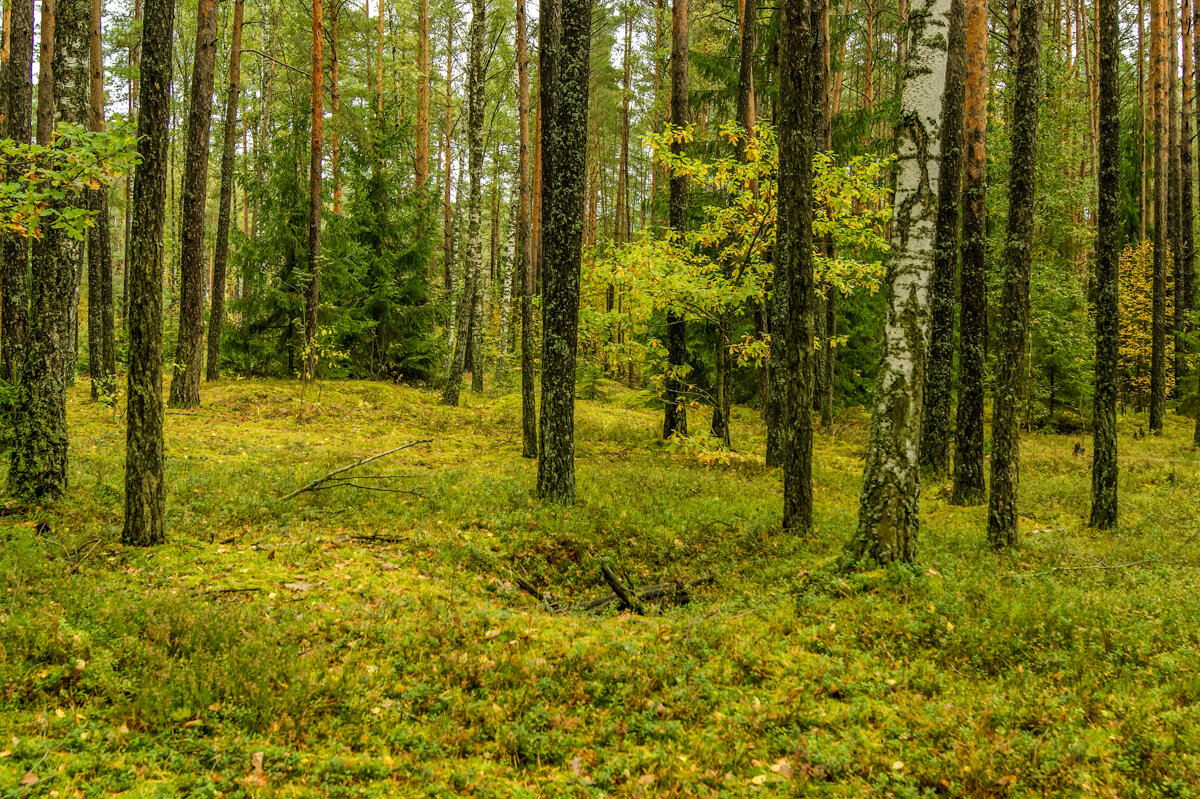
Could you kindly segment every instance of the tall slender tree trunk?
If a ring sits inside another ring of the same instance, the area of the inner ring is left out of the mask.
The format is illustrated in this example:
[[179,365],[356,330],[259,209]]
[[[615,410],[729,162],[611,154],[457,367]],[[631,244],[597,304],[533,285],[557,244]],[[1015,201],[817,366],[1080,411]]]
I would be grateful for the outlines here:
[[223,143],[221,166],[217,236],[213,264],[212,292],[208,336],[207,380],[218,381],[220,370],[220,348],[226,290],[226,279],[231,217],[231,202],[233,194],[237,119],[240,90],[240,66],[244,0],[235,0],[230,57],[229,81],[224,112]]
[[469,182],[467,246],[463,285],[458,304],[458,336],[450,372],[442,398],[443,403],[454,406],[458,404],[463,372],[470,352],[473,383],[475,372],[482,369],[482,354],[479,350],[482,294],[482,272],[481,229],[484,107],[485,95],[484,53],[486,26],[486,8],[483,0],[472,0],[472,18],[469,30],[468,107],[468,160]]
[[[2,301],[0,308],[0,379],[11,382],[18,374],[24,361],[29,321],[28,313],[29,293],[28,271],[29,261],[29,241],[16,232],[0,232],[0,294]],[[18,144],[28,143],[30,139],[32,116],[33,7],[33,0],[13,0],[10,5],[10,47],[9,62],[4,72],[3,93],[0,98],[5,110],[4,128],[0,134]],[[14,162],[6,166],[5,179],[11,182],[20,181],[24,165]]]
[[[129,294],[129,283],[131,247],[132,206],[132,191],[133,177],[131,173],[125,181],[124,239],[122,273],[122,289],[120,317],[123,329],[127,326]],[[142,19],[142,0],[134,0],[134,34],[128,53],[129,65],[133,73],[137,75],[139,66]],[[140,80],[129,79],[128,118],[136,121],[137,105],[137,92]]]
[[[445,296],[448,305],[453,292],[452,219],[451,196],[452,170],[452,146],[453,124],[452,113],[453,87],[452,78],[454,21],[452,13],[447,20],[447,48],[445,82],[444,129],[443,224],[443,275]],[[452,327],[454,320],[452,316],[448,320],[448,328]]]
[[962,257],[960,283],[959,387],[956,417],[952,503],[958,505],[979,505],[986,500],[984,468],[984,367],[987,323],[986,292],[986,138],[988,9],[985,0],[967,0],[966,49],[964,178],[962,212]]
[[[30,276],[30,317],[25,358],[20,365],[8,483],[10,493],[54,500],[62,495],[68,483],[68,434],[66,422],[66,391],[73,365],[71,308],[85,256],[84,242],[68,236],[63,230],[46,225],[33,252]],[[90,1],[86,0],[59,0],[55,10],[52,75],[54,84],[48,93],[50,119],[54,122],[86,126],[88,119]],[[50,200],[50,210],[60,213],[87,208],[87,199],[67,196]]]
[[1176,0],[1168,0],[1168,35],[1169,55],[1168,59],[1169,79],[1167,83],[1168,95],[1168,231],[1171,255],[1172,312],[1169,321],[1170,329],[1173,335],[1174,359],[1170,392],[1178,398],[1180,388],[1179,377],[1183,365],[1181,357],[1183,348],[1181,315],[1178,310],[1182,304],[1183,284],[1182,278],[1183,266],[1181,175],[1181,155],[1179,97],[1179,52],[1181,39],[1179,35],[1179,18]]
[[35,139],[38,144],[49,145],[54,125],[54,66],[53,61],[55,37],[55,0],[43,0],[39,22],[39,49],[37,93],[37,109]]
[[545,260],[543,296],[543,372],[537,493],[541,499],[566,504],[575,502],[574,437],[574,403],[587,145],[592,0],[542,0],[540,14],[541,35],[539,40],[541,107],[545,122],[542,129],[544,161],[543,207],[545,212],[541,253]]
[[[311,145],[310,152],[309,189],[308,250],[307,256],[308,284],[305,306],[305,350],[304,379],[310,380],[316,377],[321,233],[322,199],[323,116],[323,15],[322,0],[313,0],[312,13]],[[381,71],[376,73],[380,80],[377,87],[382,104]],[[382,1],[380,7],[380,29],[382,32]],[[379,54],[381,70],[382,50]]]
[[417,0],[417,100],[415,178],[417,191],[424,189],[429,176],[430,108],[430,52],[429,29],[429,0]]
[[517,248],[521,281],[521,331],[522,455],[526,458],[536,458],[538,447],[535,387],[535,364],[533,320],[534,271],[532,247],[532,201],[530,180],[529,129],[530,94],[528,65],[526,0],[516,0],[516,10],[518,94],[518,164],[519,204]]
[[[98,398],[101,391],[110,395],[115,388],[115,353],[112,272],[108,194],[107,187],[90,191],[90,205],[96,215],[95,226],[88,231],[88,310],[89,367],[92,399]],[[90,33],[90,122],[92,130],[103,133],[105,127],[104,74],[102,44],[102,0],[91,0]]]
[[[837,336],[836,323],[837,289],[828,281],[823,281],[815,311],[824,319],[816,320],[821,331],[821,337],[818,343],[818,358],[815,365],[820,374],[820,390],[814,402],[814,409],[820,412],[821,426],[827,430],[832,427],[833,421],[834,380],[836,357],[835,341]],[[831,76],[831,33],[829,0],[825,0],[821,5],[819,25],[821,40],[821,57],[820,70],[822,90],[820,101],[821,123],[819,146],[825,151],[832,151],[832,126],[833,108]],[[822,242],[825,258],[832,260],[836,255],[833,234],[827,234]]]
[[375,77],[377,124],[382,124],[383,114],[383,52],[384,30],[384,0],[379,0],[376,37],[376,72]]
[[175,408],[190,408],[200,405],[200,381],[203,356],[203,313],[207,184],[210,147],[210,129],[217,37],[217,0],[200,0],[187,127],[187,148],[182,203],[182,226],[180,264],[181,282],[179,336],[170,389],[169,406]]
[[919,522],[919,479],[918,456],[929,316],[940,147],[941,99],[945,82],[946,50],[938,33],[947,28],[951,0],[918,0],[910,19],[910,40],[899,130],[899,170],[892,230],[893,254],[888,265],[883,353],[873,395],[871,428],[857,530],[849,548],[856,560],[911,561],[915,555]]
[[1118,476],[1116,422],[1119,357],[1119,285],[1118,264],[1120,248],[1120,150],[1119,131],[1120,97],[1118,83],[1120,55],[1120,39],[1118,0],[1097,0],[1099,21],[1099,129],[1098,218],[1096,252],[1096,375],[1093,402],[1094,412],[1091,526],[1100,529],[1114,529],[1117,521]]
[[935,228],[929,359],[925,379],[920,455],[920,465],[932,475],[941,475],[949,470],[950,460],[955,305],[963,156],[966,55],[966,13],[964,0],[952,0],[950,10],[945,92],[943,97],[937,219]]
[[170,114],[174,0],[146,0],[144,10],[140,77],[141,93],[137,124],[139,161],[134,174],[129,283],[129,352],[124,524],[122,538],[123,543],[143,546],[163,543],[165,504],[163,412],[162,393],[162,262],[166,196],[167,148]]
[[[675,309],[668,309],[666,317],[666,332],[669,373],[666,380],[665,391],[666,404],[662,437],[666,439],[676,434],[684,436],[688,435],[685,391],[686,385],[679,376],[686,369],[687,349],[686,321]],[[677,128],[688,125],[688,79],[689,33],[688,0],[672,0],[672,46],[670,67],[671,77],[671,124]],[[682,237],[686,230],[687,216],[687,176],[673,173],[670,180],[669,221],[674,235]],[[674,142],[671,150],[678,155],[684,152],[683,142]]]
[[339,216],[342,212],[341,157],[341,141],[338,120],[341,108],[340,83],[339,23],[341,4],[334,1],[329,10],[330,91],[331,124],[329,133],[331,154],[332,200],[332,211]]
[[988,526],[988,540],[994,548],[1014,547],[1018,544],[1017,511],[1019,460],[1020,404],[1024,386],[1034,225],[1033,212],[1036,196],[1037,139],[1042,21],[1040,0],[1021,0],[1019,43],[1013,111],[1009,187],[1010,205],[1006,233],[998,340],[996,388],[994,407]]
[[814,59],[819,58],[819,47],[815,47],[810,0],[784,0],[781,10],[779,63],[780,71],[779,115],[779,197],[776,269],[785,274],[788,311],[787,324],[774,346],[782,349],[782,382],[785,388],[780,400],[780,422],[783,429],[783,529],[793,531],[806,531],[812,527],[812,412],[813,352],[812,309],[814,296],[812,220],[813,94]]
[[1187,335],[1191,327],[1191,309],[1188,303],[1189,287],[1193,279],[1194,267],[1194,224],[1192,115],[1193,93],[1193,36],[1191,0],[1182,0],[1180,21],[1182,32],[1182,91],[1180,113],[1180,220],[1181,226],[1180,253],[1175,301],[1177,328],[1176,355],[1176,381],[1188,373],[1187,355],[1190,348]]
[[1144,28],[1145,24],[1145,15],[1144,0],[1138,0],[1137,9],[1137,82],[1139,121],[1138,143],[1139,149],[1139,242],[1145,241],[1147,234],[1147,219],[1151,210],[1147,203],[1147,176],[1149,172],[1147,158],[1147,124],[1148,108],[1146,98],[1146,60]]
[[1169,194],[1169,164],[1167,134],[1167,46],[1165,0],[1151,0],[1151,75],[1152,79],[1154,184],[1154,238],[1152,294],[1151,373],[1150,378],[1149,429],[1156,434],[1162,430],[1166,393],[1166,343],[1167,337],[1166,292],[1168,270],[1167,259],[1170,243]]

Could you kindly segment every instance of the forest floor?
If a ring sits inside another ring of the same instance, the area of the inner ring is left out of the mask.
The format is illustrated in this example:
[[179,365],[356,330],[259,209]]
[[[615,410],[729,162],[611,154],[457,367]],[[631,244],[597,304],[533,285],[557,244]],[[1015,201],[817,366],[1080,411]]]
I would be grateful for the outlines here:
[[[463,408],[445,408],[433,393],[372,383],[299,384],[255,380],[204,385],[202,410],[167,413],[168,545],[142,550],[119,545],[125,427],[119,410],[88,401],[85,381],[70,392],[72,463],[69,496],[53,508],[0,508],[0,797],[144,796],[900,796],[1195,796],[1200,789],[1200,462],[1191,447],[1190,422],[1172,415],[1164,438],[1134,439],[1141,418],[1121,419],[1122,523],[1112,535],[1087,530],[1090,437],[1031,434],[1023,439],[1022,547],[1000,556],[984,548],[985,509],[948,506],[944,484],[925,488],[919,566],[854,572],[840,569],[841,550],[855,523],[866,417],[851,411],[815,440],[816,530],[807,538],[780,533],[780,474],[762,466],[763,430],[754,410],[735,410],[735,454],[726,459],[673,449],[657,440],[661,415],[645,395],[602,384],[603,398],[577,406],[578,505],[566,510],[539,505],[530,495],[537,466],[520,456],[518,395],[466,395]],[[558,604],[604,596],[601,562],[635,586],[705,578],[684,605],[589,613],[542,604],[515,584],[520,577]],[[355,470],[420,495],[343,487],[282,497],[340,465],[419,439],[434,439]]]

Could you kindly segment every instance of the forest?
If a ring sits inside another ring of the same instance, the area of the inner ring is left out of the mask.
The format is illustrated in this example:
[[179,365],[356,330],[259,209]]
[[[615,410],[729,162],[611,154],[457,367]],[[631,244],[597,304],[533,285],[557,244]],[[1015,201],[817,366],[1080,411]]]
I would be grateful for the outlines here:
[[0,797],[711,796],[1195,797],[1200,791],[1200,355],[1195,276],[1200,114],[1200,1],[1172,0],[361,0],[0,0]]

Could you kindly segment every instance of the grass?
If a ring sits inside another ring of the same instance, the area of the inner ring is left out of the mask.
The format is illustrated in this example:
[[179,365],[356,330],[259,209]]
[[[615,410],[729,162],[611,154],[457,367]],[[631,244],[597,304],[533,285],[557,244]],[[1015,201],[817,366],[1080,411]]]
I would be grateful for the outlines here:
[[[724,463],[669,449],[657,440],[659,416],[644,396],[606,385],[606,401],[578,404],[578,506],[544,507],[531,497],[536,465],[520,458],[519,397],[467,394],[463,408],[443,408],[432,393],[372,383],[327,384],[306,393],[290,382],[236,381],[205,387],[203,410],[167,415],[168,545],[146,551],[119,546],[124,432],[120,412],[88,401],[86,384],[71,391],[72,463],[69,497],[50,509],[8,506],[0,522],[0,796],[749,796],[1194,796],[1200,793],[1200,581],[1196,567],[1200,474],[1187,420],[1172,417],[1163,438],[1134,439],[1140,419],[1121,420],[1122,524],[1113,535],[1086,530],[1090,459],[1072,454],[1079,437],[1028,434],[1023,445],[1022,547],[1002,556],[984,549],[985,509],[949,507],[945,485],[926,487],[919,567],[855,572],[839,569],[842,546],[855,522],[866,418],[849,412],[815,442],[817,529],[803,538],[780,533],[780,476],[762,466],[763,429],[752,411],[736,408],[733,435],[743,454]],[[520,575],[557,600],[586,600],[607,592],[598,571],[601,558],[635,585],[714,574],[687,605],[649,613],[553,614],[514,586]],[[423,496],[342,488],[281,500],[280,496],[341,465],[421,437],[435,440],[365,467]]]

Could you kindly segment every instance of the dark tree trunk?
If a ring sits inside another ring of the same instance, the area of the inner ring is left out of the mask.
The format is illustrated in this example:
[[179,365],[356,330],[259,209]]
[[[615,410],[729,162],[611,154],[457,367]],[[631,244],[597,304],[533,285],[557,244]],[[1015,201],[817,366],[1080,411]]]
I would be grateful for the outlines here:
[[779,198],[776,269],[787,275],[789,320],[775,346],[782,345],[783,387],[779,420],[783,430],[783,529],[799,532],[812,528],[812,428],[813,334],[812,330],[813,280],[812,195],[813,119],[813,60],[819,56],[819,47],[815,47],[809,0],[784,0],[781,10],[779,62],[780,74],[779,113]]
[[[686,387],[679,374],[685,369],[687,355],[685,319],[674,310],[668,310],[666,317],[666,340],[669,368],[673,374],[668,374],[665,385],[665,410],[663,432],[664,440],[675,434],[688,435],[685,391]],[[672,0],[671,98],[671,124],[677,128],[688,124],[688,72],[689,38],[688,0]],[[682,236],[686,230],[688,185],[686,175],[674,174],[670,178],[669,223],[675,235]],[[685,146],[680,142],[672,144],[672,152],[682,154]]]
[[[68,484],[68,438],[65,403],[73,352],[72,304],[85,257],[84,242],[72,238],[63,231],[47,225],[33,251],[30,290],[30,319],[25,357],[20,367],[8,485],[12,494],[52,499],[60,497]],[[88,117],[90,1],[86,0],[59,0],[56,10],[53,49],[53,87],[49,94],[51,119],[56,123],[86,125]],[[86,198],[68,196],[50,201],[50,209],[61,213],[87,203]]]
[[1167,335],[1166,290],[1168,273],[1167,258],[1170,244],[1169,179],[1169,155],[1167,143],[1167,46],[1164,0],[1154,0],[1151,7],[1151,68],[1154,117],[1153,121],[1154,195],[1154,241],[1152,287],[1151,373],[1148,426],[1151,432],[1161,432],[1165,407],[1166,389],[1166,345]]
[[134,174],[129,286],[129,348],[125,514],[122,542],[142,546],[163,543],[165,503],[162,383],[162,256],[166,199],[167,147],[169,128],[174,0],[146,0],[144,8],[140,79],[141,93],[137,127],[139,162]]
[[180,317],[178,342],[170,389],[169,406],[175,408],[191,408],[200,405],[200,383],[203,354],[203,305],[206,257],[205,239],[208,166],[210,149],[210,131],[217,37],[217,15],[216,0],[200,0],[199,5],[187,129],[187,147],[183,191],[180,213],[182,217],[180,264]]
[[39,23],[39,74],[37,86],[37,111],[35,139],[38,144],[49,145],[54,125],[54,67],[53,63],[55,26],[55,0],[43,0]]
[[533,311],[534,277],[532,251],[530,166],[529,161],[529,83],[525,0],[516,0],[517,12],[518,128],[519,149],[518,158],[519,204],[517,252],[521,282],[521,333],[522,453],[525,458],[536,458],[538,445],[535,388]]
[[1098,0],[1099,32],[1099,135],[1098,214],[1096,253],[1096,357],[1094,397],[1094,454],[1092,474],[1092,501],[1090,525],[1101,530],[1114,529],[1117,521],[1118,478],[1116,420],[1119,350],[1118,264],[1120,247],[1120,152],[1119,129],[1120,98],[1118,83],[1120,44],[1118,0]]
[[1178,323],[1183,334],[1177,346],[1177,377],[1187,374],[1186,354],[1190,347],[1187,334],[1191,329],[1191,308],[1188,301],[1194,270],[1194,248],[1193,139],[1192,121],[1193,88],[1192,84],[1194,33],[1192,22],[1191,0],[1182,0],[1181,9],[1183,76],[1180,115],[1180,143],[1181,257],[1176,305]]
[[208,336],[206,378],[210,381],[218,381],[220,370],[220,349],[226,289],[226,278],[231,218],[231,203],[233,193],[237,120],[240,89],[240,63],[244,0],[235,0],[230,57],[229,83],[224,112],[223,135],[217,234],[213,263],[212,289]]
[[[323,13],[322,0],[312,0],[312,23],[311,144],[310,148],[308,244],[307,262],[308,272],[308,286],[305,307],[305,339],[304,380],[311,380],[316,378],[321,234],[322,196],[323,122]],[[382,109],[382,84],[378,88],[380,109]],[[379,9],[382,32],[382,2]]]
[[585,185],[588,118],[589,67],[592,9],[591,0],[541,0],[541,106],[545,121],[543,128],[543,223],[541,252],[543,260],[543,368],[538,479],[538,496],[546,500],[570,504],[575,499],[574,448],[574,398]]
[[1037,142],[1042,14],[1039,0],[1021,0],[1019,43],[1013,112],[1009,188],[1010,209],[1007,223],[998,340],[998,360],[993,420],[993,435],[988,526],[988,540],[994,548],[1016,547],[1018,540],[1017,519],[1020,407],[1023,390],[1030,294]]
[[[0,310],[0,380],[11,381],[15,379],[24,360],[24,348],[27,340],[29,291],[27,271],[29,264],[29,241],[19,233],[0,233],[0,294],[3,298]],[[33,10],[33,0],[14,0],[11,5],[9,63],[4,72],[3,94],[0,100],[4,105],[6,115],[2,135],[20,144],[30,141],[32,106]],[[8,181],[18,181],[23,171],[21,163],[8,165],[5,175]]]
[[[115,388],[115,355],[113,295],[109,213],[107,187],[90,191],[89,203],[96,215],[95,225],[88,233],[88,309],[89,370],[91,381],[91,397],[96,400],[101,393],[112,394]],[[105,131],[102,28],[102,0],[91,0],[89,49],[90,103],[90,124],[94,131]]]
[[956,281],[963,156],[964,104],[966,61],[966,14],[964,0],[952,0],[950,10],[945,92],[943,98],[937,220],[935,229],[929,358],[925,379],[920,458],[922,468],[935,475],[945,474],[950,465],[952,391]]
[[965,83],[965,147],[962,215],[962,258],[960,288],[959,386],[956,419],[952,504],[977,506],[986,500],[984,465],[984,367],[986,344],[986,160],[985,153],[987,86],[987,26],[988,12],[985,0],[968,0],[966,31],[967,39],[967,75]]
[[1174,359],[1170,389],[1174,396],[1179,397],[1179,377],[1183,367],[1182,356],[1184,349],[1182,321],[1183,316],[1178,309],[1183,305],[1183,264],[1181,176],[1181,155],[1179,97],[1179,49],[1180,45],[1178,9],[1176,0],[1168,0],[1168,39],[1169,49],[1168,66],[1170,78],[1167,84],[1168,93],[1168,231],[1171,255],[1172,311],[1169,323],[1173,337]]

